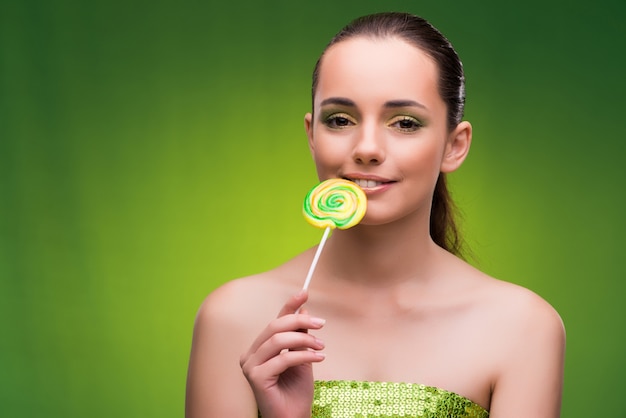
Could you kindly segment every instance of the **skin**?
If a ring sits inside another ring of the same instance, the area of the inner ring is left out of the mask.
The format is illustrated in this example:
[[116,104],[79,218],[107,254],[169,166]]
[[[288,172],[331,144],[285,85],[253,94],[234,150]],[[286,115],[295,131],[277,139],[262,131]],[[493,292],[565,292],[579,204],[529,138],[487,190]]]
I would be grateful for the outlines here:
[[437,175],[457,170],[467,155],[471,141],[471,124],[463,122],[450,132],[446,126],[446,106],[437,92],[438,66],[421,50],[397,38],[375,39],[357,37],[333,45],[324,56],[312,114],[305,115],[305,129],[320,180],[337,177],[375,180],[374,187],[365,187],[369,208],[361,224],[345,231],[335,230],[321,256],[308,293],[299,291],[316,249],[311,249],[269,272],[228,282],[210,294],[202,305],[196,319],[188,376],[186,414],[188,418],[225,416],[256,417],[258,407],[265,418],[310,417],[314,379],[364,380],[423,383],[461,394],[489,410],[491,418],[560,417],[565,334],[561,319],[550,305],[527,289],[491,278],[436,245],[429,236],[430,207]]

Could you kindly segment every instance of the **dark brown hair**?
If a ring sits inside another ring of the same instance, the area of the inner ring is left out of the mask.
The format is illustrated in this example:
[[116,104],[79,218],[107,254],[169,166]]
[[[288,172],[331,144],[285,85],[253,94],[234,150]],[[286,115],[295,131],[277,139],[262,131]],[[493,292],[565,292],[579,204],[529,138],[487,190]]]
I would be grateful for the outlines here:
[[[362,36],[376,38],[396,37],[404,40],[428,54],[436,62],[439,72],[438,90],[447,107],[447,124],[450,132],[462,121],[465,102],[465,79],[462,64],[452,45],[439,31],[423,18],[406,13],[390,12],[369,15],[358,18],[350,23],[334,36],[318,60],[313,73],[312,88],[312,98],[314,99],[318,84],[320,67],[326,50],[333,45],[350,38]],[[430,222],[430,234],[435,243],[453,254],[462,255],[462,240],[455,219],[455,206],[447,187],[445,173],[440,173],[435,187],[432,204]]]

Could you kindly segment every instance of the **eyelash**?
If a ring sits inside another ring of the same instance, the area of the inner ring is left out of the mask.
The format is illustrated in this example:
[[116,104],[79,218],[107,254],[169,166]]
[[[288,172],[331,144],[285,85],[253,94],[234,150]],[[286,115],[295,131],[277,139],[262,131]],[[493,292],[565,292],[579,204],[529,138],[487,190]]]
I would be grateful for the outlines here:
[[[356,123],[350,116],[344,113],[336,113],[324,118],[323,121],[324,125],[332,129],[343,129],[347,127]],[[339,121],[342,124],[338,124]]]
[[[404,115],[393,118],[389,125],[400,131],[409,133],[414,132],[424,126],[420,121],[413,117]],[[352,117],[344,113],[336,113],[328,116],[323,119],[323,124],[330,128],[338,130],[346,128],[357,123]],[[409,126],[405,125],[409,122]]]
[[[420,121],[415,118],[408,116],[400,116],[400,117],[393,119],[390,125],[395,127],[399,130],[405,132],[414,132],[424,126]],[[407,122],[411,124],[410,126],[402,126],[402,124],[406,124]]]

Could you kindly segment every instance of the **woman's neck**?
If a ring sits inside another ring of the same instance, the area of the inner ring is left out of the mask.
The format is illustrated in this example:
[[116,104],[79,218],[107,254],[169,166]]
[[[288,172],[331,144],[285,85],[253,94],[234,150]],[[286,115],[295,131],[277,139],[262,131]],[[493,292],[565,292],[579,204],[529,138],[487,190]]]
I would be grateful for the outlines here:
[[357,281],[364,285],[376,287],[389,286],[409,281],[424,281],[433,276],[435,261],[442,250],[432,240],[427,226],[407,225],[401,222],[377,226],[360,225],[348,230],[336,230],[330,238],[320,260],[320,267],[324,276],[336,280]]

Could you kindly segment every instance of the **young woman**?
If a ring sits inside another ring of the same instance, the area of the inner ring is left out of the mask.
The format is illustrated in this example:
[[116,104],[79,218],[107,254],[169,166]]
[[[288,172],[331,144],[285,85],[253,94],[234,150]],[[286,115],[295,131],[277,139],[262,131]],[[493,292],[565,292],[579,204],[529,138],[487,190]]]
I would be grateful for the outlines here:
[[331,41],[316,66],[313,79],[313,108],[303,121],[320,180],[343,177],[360,185],[368,197],[367,213],[359,225],[347,230],[335,230],[321,255],[309,292],[300,291],[315,250],[311,249],[271,271],[227,283],[208,296],[197,316],[189,367],[186,410],[187,418],[213,417],[288,418],[312,417],[428,417],[555,418],[560,412],[565,336],[559,315],[539,296],[521,287],[489,277],[458,258],[459,246],[444,175],[459,168],[469,151],[473,127],[462,119],[464,100],[464,77],[461,63],[449,42],[425,20],[409,14],[385,13],[363,17],[351,23]]

